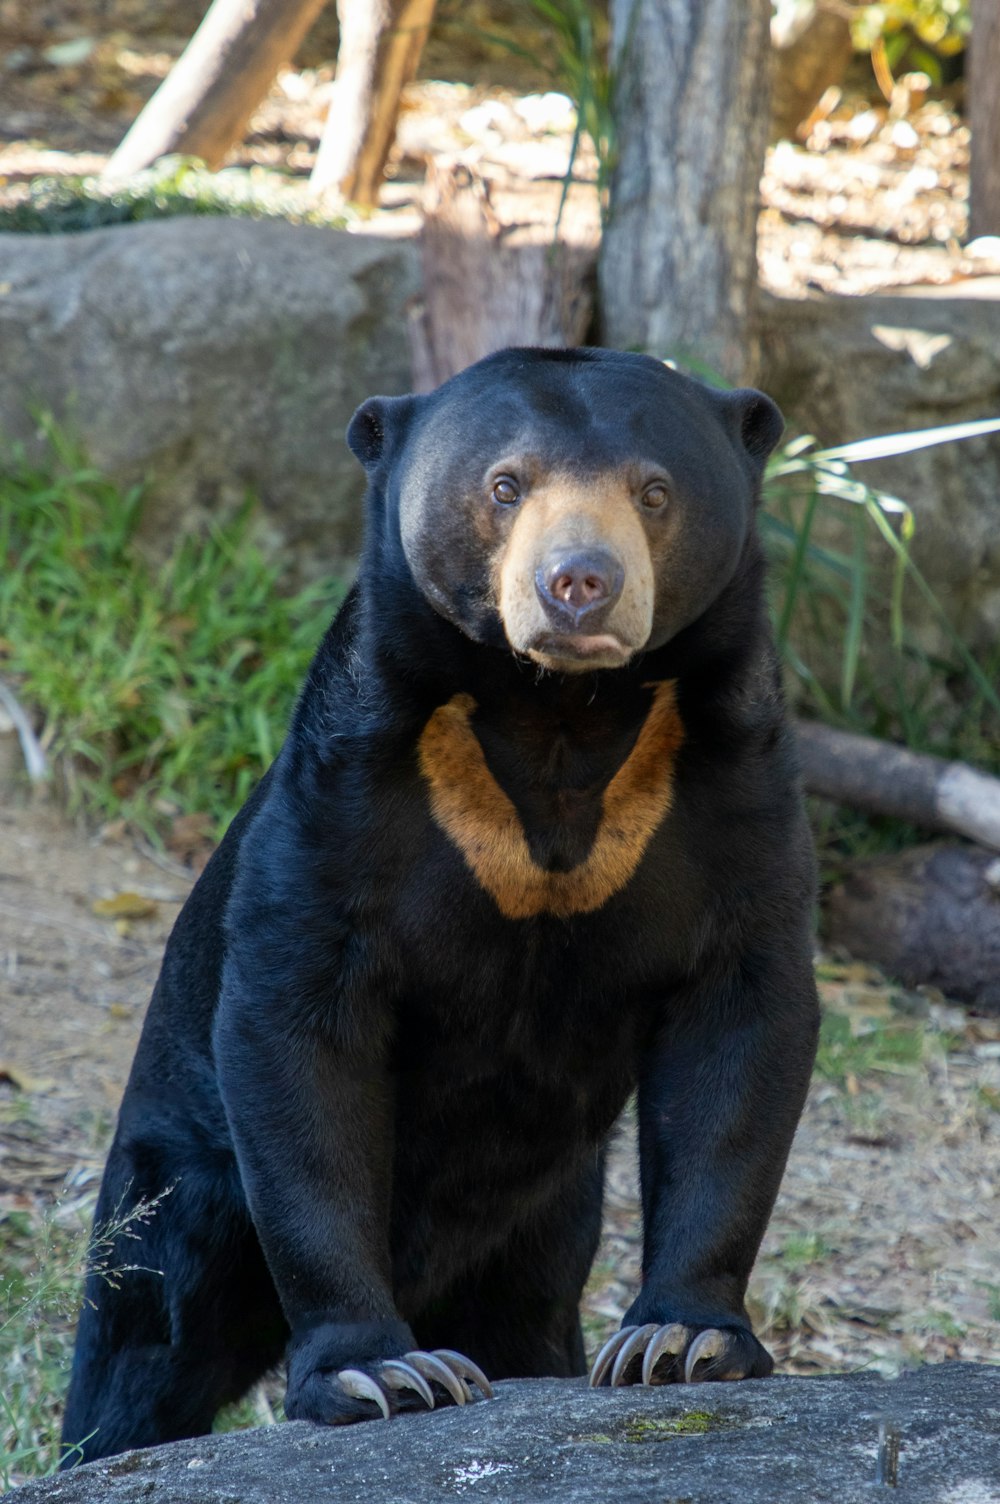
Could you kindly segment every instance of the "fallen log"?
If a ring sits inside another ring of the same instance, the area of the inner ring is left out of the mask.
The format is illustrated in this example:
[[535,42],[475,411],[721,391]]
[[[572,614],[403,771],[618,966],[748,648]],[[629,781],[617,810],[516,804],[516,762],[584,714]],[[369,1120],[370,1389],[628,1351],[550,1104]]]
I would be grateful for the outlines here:
[[190,43],[133,124],[107,164],[103,176],[106,182],[121,182],[163,156],[178,153],[201,158],[213,170],[219,167],[230,148],[242,138],[246,125],[280,69],[291,60],[327,0],[214,0]]
[[310,184],[318,194],[334,188],[344,200],[368,207],[376,205],[386,160],[394,138],[403,87],[414,78],[433,16],[436,0],[338,0],[340,43],[335,80],[328,115]]
[[809,793],[870,812],[893,816],[926,829],[954,832],[1000,852],[1000,781],[963,763],[916,753],[876,739],[839,731],[816,722],[799,721],[798,733],[804,786]]

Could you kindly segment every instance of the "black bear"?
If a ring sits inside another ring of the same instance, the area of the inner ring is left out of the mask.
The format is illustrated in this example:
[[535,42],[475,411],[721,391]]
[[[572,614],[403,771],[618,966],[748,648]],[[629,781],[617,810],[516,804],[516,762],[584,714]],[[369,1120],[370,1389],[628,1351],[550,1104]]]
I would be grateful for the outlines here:
[[208,1432],[216,1412],[286,1357],[288,1416],[332,1424],[489,1392],[489,1379],[585,1372],[578,1304],[599,1237],[605,1138],[637,1088],[645,1249],[642,1290],[591,1371],[592,1384],[759,1378],[773,1368],[744,1311],[746,1283],[775,1198],[809,1078],[818,1023],[810,940],[813,861],[763,596],[763,562],[754,516],[762,468],[783,427],[772,401],[756,391],[715,392],[648,357],[597,350],[520,350],[491,355],[428,395],[367,400],[352,419],[347,441],[368,472],[367,531],[358,580],[316,655],[282,751],[201,876],[170,938],[120,1113],[96,1215],[98,1224],[170,1189],[122,1248],[120,1288],[89,1277],[64,1425],[68,1462]]

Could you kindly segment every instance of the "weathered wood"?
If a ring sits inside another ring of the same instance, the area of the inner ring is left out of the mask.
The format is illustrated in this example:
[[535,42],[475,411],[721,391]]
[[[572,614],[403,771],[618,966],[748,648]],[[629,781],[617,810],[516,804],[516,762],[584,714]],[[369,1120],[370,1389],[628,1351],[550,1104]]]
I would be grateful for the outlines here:
[[511,344],[557,347],[581,343],[592,318],[594,250],[586,245],[553,240],[549,224],[503,226],[493,207],[487,183],[463,164],[450,164],[429,171],[422,242],[424,289],[422,304],[413,311],[410,328],[415,390],[427,392],[475,360]]
[[770,28],[773,48],[771,118],[772,139],[795,139],[798,127],[811,113],[827,89],[841,82],[853,55],[849,12],[842,0],[813,0],[809,6],[793,5],[780,6]]
[[759,188],[769,124],[770,0],[611,0],[616,129],[619,156],[611,178],[609,219],[600,258],[600,288],[605,340],[610,345],[697,360],[734,382],[752,378],[756,360],[749,329],[756,282],[756,224]]
[[220,166],[230,148],[242,138],[248,121],[281,67],[290,61],[327,0],[214,0],[190,43],[129,130],[108,163],[103,177],[108,181],[121,181],[167,154],[180,153],[201,158],[212,170]]
[[894,816],[927,829],[952,831],[1000,851],[1000,781],[962,763],[911,752],[900,747],[871,738],[838,731],[819,723],[802,721],[797,724],[804,783],[810,793],[877,813]]
[[386,160],[394,137],[403,86],[414,77],[433,16],[436,0],[338,0],[340,39],[335,84],[311,184],[319,193],[334,187],[344,199],[365,206],[376,204]]
[[1000,235],[1000,0],[972,0],[972,29],[969,60],[969,122],[971,130],[970,236]]

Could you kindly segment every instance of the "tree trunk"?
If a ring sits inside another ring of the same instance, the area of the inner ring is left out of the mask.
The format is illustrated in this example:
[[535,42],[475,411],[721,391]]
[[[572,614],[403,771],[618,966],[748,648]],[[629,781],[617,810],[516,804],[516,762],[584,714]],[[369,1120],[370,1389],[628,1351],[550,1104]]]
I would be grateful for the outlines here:
[[972,29],[970,45],[969,109],[968,113],[971,135],[970,239],[985,235],[1000,235],[1000,0],[972,0]]
[[736,382],[751,379],[756,362],[749,329],[756,284],[756,224],[759,187],[769,126],[770,0],[612,0],[612,59],[616,77],[615,110],[619,157],[612,176],[609,219],[601,255],[600,282],[606,343],[690,361]]
[[104,175],[108,181],[121,181],[167,154],[182,153],[203,159],[212,170],[220,166],[228,150],[241,140],[250,117],[281,67],[290,61],[324,5],[326,0],[214,0],[190,43],[130,129],[108,163]]
[[311,182],[319,192],[334,186],[345,199],[367,207],[376,204],[385,164],[394,136],[402,89],[414,77],[433,16],[436,0],[338,0],[341,34],[336,77],[329,112]]

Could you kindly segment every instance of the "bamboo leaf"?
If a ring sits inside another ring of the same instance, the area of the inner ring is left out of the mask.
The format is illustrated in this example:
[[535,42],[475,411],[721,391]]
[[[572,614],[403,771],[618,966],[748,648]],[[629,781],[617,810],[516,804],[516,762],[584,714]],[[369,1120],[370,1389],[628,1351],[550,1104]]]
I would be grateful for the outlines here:
[[861,649],[864,624],[864,612],[867,583],[867,539],[864,513],[859,511],[854,515],[854,539],[853,564],[847,626],[842,663],[841,702],[845,712],[851,705]]
[[817,451],[810,457],[819,463],[836,460],[857,463],[896,456],[941,444],[1000,431],[1000,417],[874,437],[848,443]]

